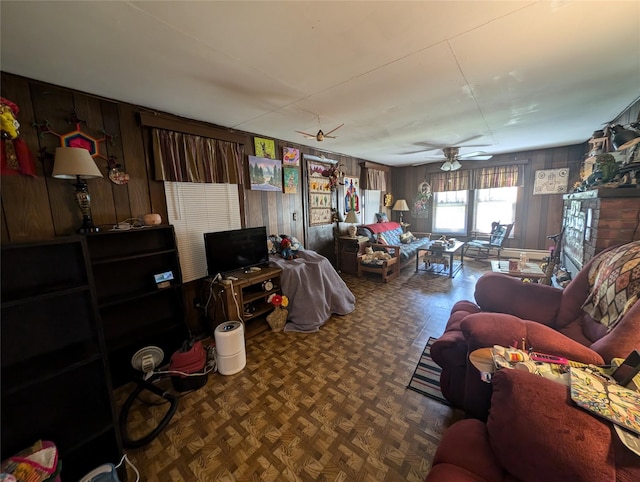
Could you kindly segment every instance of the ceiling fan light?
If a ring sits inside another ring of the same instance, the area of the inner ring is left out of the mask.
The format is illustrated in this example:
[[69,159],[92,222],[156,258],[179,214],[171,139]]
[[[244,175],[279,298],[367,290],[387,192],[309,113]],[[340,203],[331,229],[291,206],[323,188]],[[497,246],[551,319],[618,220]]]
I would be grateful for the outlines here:
[[451,167],[450,169],[451,171],[455,171],[461,168],[462,166],[460,162],[456,159],[451,163]]
[[444,162],[440,168],[441,170],[446,171],[451,171],[452,169],[452,163],[448,160]]

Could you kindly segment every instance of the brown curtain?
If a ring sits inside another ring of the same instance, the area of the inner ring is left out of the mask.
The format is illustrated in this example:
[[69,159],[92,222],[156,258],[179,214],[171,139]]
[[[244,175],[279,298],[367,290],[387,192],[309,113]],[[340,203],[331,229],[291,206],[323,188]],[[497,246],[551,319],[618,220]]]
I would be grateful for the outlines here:
[[431,174],[431,184],[433,192],[457,191],[475,189],[481,189],[505,187],[522,186],[524,177],[524,165],[518,165],[498,166],[481,168],[469,170],[461,170],[435,173]]
[[481,189],[507,187],[523,186],[523,179],[524,165],[509,165],[507,166],[499,166],[474,169],[472,172],[472,181],[473,189]]
[[152,129],[153,149],[156,180],[161,180],[179,182],[196,182],[242,184],[242,160],[245,147],[241,144],[188,134],[160,129]]
[[362,188],[370,190],[382,191],[383,192],[387,190],[386,185],[386,176],[384,171],[375,169],[367,168],[366,185]]
[[471,189],[470,184],[470,171],[466,170],[460,170],[456,171],[451,171],[435,173],[431,174],[430,184],[433,192],[458,191],[467,190]]

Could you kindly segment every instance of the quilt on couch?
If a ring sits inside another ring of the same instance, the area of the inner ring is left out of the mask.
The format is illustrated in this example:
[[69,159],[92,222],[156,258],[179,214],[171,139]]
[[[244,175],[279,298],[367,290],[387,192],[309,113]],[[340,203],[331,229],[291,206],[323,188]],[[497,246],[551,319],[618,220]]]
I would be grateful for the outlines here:
[[400,264],[404,265],[416,256],[418,249],[422,249],[430,244],[430,238],[426,237],[418,238],[414,236],[404,236],[409,233],[404,233],[400,223],[390,221],[358,226],[358,233],[359,235],[368,237],[371,243],[400,246]]

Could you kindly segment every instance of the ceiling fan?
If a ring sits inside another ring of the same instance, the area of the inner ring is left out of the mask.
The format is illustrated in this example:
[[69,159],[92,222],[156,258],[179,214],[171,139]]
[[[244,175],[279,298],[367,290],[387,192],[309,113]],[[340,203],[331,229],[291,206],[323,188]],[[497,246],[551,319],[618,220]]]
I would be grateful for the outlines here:
[[476,151],[464,154],[459,154],[460,148],[458,147],[444,147],[442,149],[445,159],[445,160],[440,169],[444,171],[456,171],[462,167],[461,163],[459,162],[461,159],[488,160],[492,158],[493,156],[482,151]]
[[320,129],[316,134],[311,134],[301,131],[296,130],[295,132],[302,134],[305,138],[310,139],[315,139],[319,142],[321,142],[326,138],[334,139],[337,136],[332,136],[331,134],[343,126],[344,126],[344,123],[325,133]]

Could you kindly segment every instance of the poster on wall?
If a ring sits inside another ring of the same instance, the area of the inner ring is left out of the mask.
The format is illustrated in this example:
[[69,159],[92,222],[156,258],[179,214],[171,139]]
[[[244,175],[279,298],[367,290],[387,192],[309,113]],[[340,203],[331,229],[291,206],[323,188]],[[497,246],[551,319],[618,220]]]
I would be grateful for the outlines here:
[[294,194],[298,192],[299,174],[298,168],[294,167],[283,166],[284,180],[284,193],[289,194]]
[[248,156],[249,162],[249,172],[250,176],[251,190],[274,191],[282,191],[282,162],[279,160],[264,158],[252,156]]
[[300,156],[300,152],[297,148],[285,147],[283,149],[283,162],[284,166],[299,166]]
[[331,167],[329,164],[313,161],[307,161],[307,165],[309,184],[309,214],[311,226],[329,224],[332,222],[332,193],[329,179],[321,174]]
[[352,210],[356,213],[360,213],[359,179],[352,177],[348,177],[344,176],[344,188],[345,192],[344,201],[344,213],[347,214]]
[[254,141],[255,153],[256,157],[266,158],[271,159],[276,159],[275,148],[275,141],[271,139],[267,139],[258,137],[254,137]]
[[538,170],[535,174],[535,180],[533,192],[534,195],[555,194],[560,194],[567,193],[568,188],[569,168],[559,168],[561,169]]

